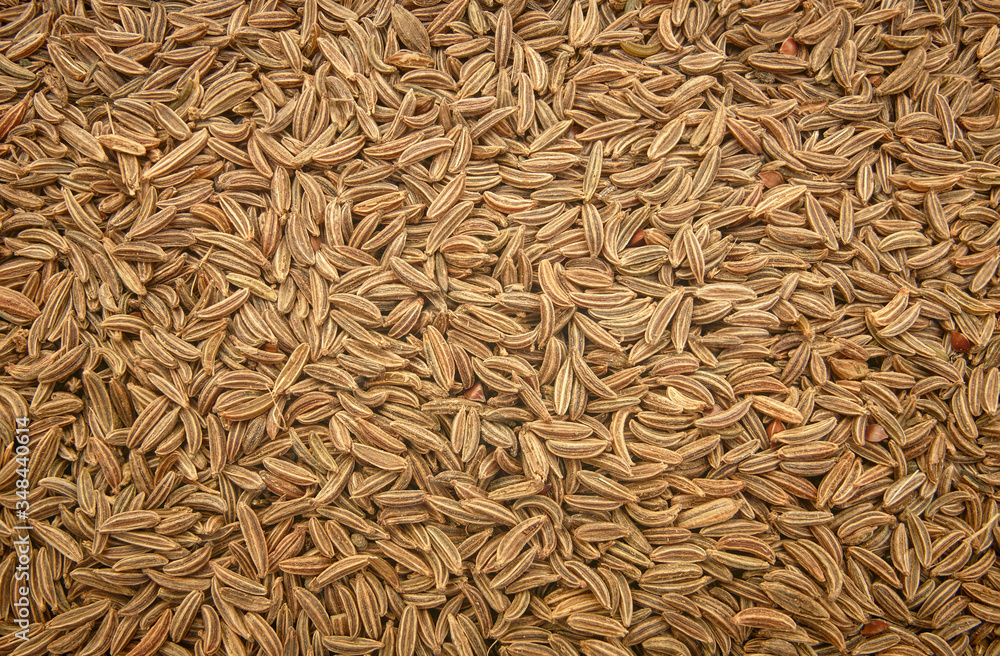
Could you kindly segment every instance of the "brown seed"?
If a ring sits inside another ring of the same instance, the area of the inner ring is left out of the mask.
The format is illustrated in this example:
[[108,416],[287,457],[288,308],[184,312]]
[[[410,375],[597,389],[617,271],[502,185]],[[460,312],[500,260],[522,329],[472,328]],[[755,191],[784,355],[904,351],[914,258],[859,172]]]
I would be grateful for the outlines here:
[[780,53],[793,56],[797,55],[798,51],[798,44],[794,38],[790,37],[783,41],[779,49]]
[[486,397],[484,391],[482,383],[477,381],[473,386],[466,390],[463,394],[464,397],[474,401],[486,401]]
[[784,183],[784,179],[782,175],[776,171],[765,171],[760,173],[760,179],[766,188],[771,189]]
[[775,434],[780,433],[785,430],[785,426],[783,422],[778,419],[773,419],[768,425],[766,431],[767,437],[772,440],[773,445],[773,439]]
[[[0,442],[0,480],[29,498],[9,497],[6,540],[31,539],[31,639],[0,638],[2,653],[150,654],[299,652],[539,656],[722,653],[993,654],[989,628],[1000,623],[1000,588],[994,569],[1000,389],[997,270],[1000,266],[996,2],[816,6],[809,3],[617,2],[303,2],[250,4],[222,1],[175,8],[163,3],[84,4],[8,2],[0,10]],[[0,609],[16,609],[17,588],[4,585]],[[17,562],[5,557],[0,577],[14,576]]]
[[872,620],[863,626],[860,632],[863,635],[869,637],[879,635],[888,630],[889,624],[882,620]]
[[876,423],[870,423],[866,429],[865,436],[866,441],[870,443],[878,443],[883,441],[888,438],[887,431]]

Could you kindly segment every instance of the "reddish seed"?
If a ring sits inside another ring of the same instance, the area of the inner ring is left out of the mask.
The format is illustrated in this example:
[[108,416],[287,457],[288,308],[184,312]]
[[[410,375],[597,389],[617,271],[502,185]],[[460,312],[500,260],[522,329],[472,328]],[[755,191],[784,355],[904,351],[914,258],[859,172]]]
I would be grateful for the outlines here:
[[889,626],[885,621],[879,620],[874,620],[864,625],[860,633],[864,636],[869,637],[878,635],[888,630]]
[[645,245],[644,231],[640,229],[633,235],[629,242],[628,246],[633,247]]
[[769,189],[773,188],[784,183],[784,179],[781,173],[774,171],[765,171],[760,173],[760,181]]
[[139,318],[144,318],[142,313],[138,311],[132,311],[134,312],[130,312],[131,316]]
[[961,353],[968,353],[971,348],[971,342],[961,333],[956,331],[951,333],[951,345],[954,350]]
[[877,443],[883,441],[888,438],[886,431],[882,427],[877,424],[871,424],[866,428],[865,438],[868,443]]
[[277,353],[278,349],[277,345],[273,343],[268,343],[264,345],[263,351],[270,353]]
[[793,38],[789,37],[782,43],[779,50],[782,54],[795,56],[798,52],[798,44]]
[[310,237],[311,244],[315,252],[320,249],[321,243],[319,237],[315,236]]
[[464,392],[463,396],[468,399],[483,402],[487,400],[481,383],[477,381],[474,385]]
[[766,434],[768,438],[768,443],[771,448],[775,447],[778,443],[774,436],[786,429],[782,421],[776,419],[769,423],[766,429]]

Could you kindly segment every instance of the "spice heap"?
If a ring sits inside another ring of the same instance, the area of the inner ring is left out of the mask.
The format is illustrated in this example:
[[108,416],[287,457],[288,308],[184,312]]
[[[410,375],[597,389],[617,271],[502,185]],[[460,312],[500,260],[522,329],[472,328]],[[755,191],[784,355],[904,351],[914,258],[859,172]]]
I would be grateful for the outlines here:
[[[358,1],[44,2],[0,8],[0,543],[0,654],[487,656],[769,655],[996,655],[1000,650],[1000,569],[995,565],[1000,463],[998,293],[1000,170],[998,0],[896,2],[557,0]],[[16,529],[31,526],[30,640],[14,635]],[[19,418],[30,418],[29,518],[18,518],[16,430]]]

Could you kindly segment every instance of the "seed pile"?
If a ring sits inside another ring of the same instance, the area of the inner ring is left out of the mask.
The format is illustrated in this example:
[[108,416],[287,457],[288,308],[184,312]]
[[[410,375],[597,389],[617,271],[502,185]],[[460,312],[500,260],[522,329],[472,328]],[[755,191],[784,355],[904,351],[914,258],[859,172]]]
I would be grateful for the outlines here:
[[[973,654],[1000,654],[1000,567],[996,567],[999,467],[1000,168],[1000,5],[995,0],[735,1],[458,0],[421,2],[305,0],[98,3],[41,0],[0,8],[0,490],[1,654],[486,656]],[[31,640],[13,636],[15,430],[18,416],[31,418]]]

